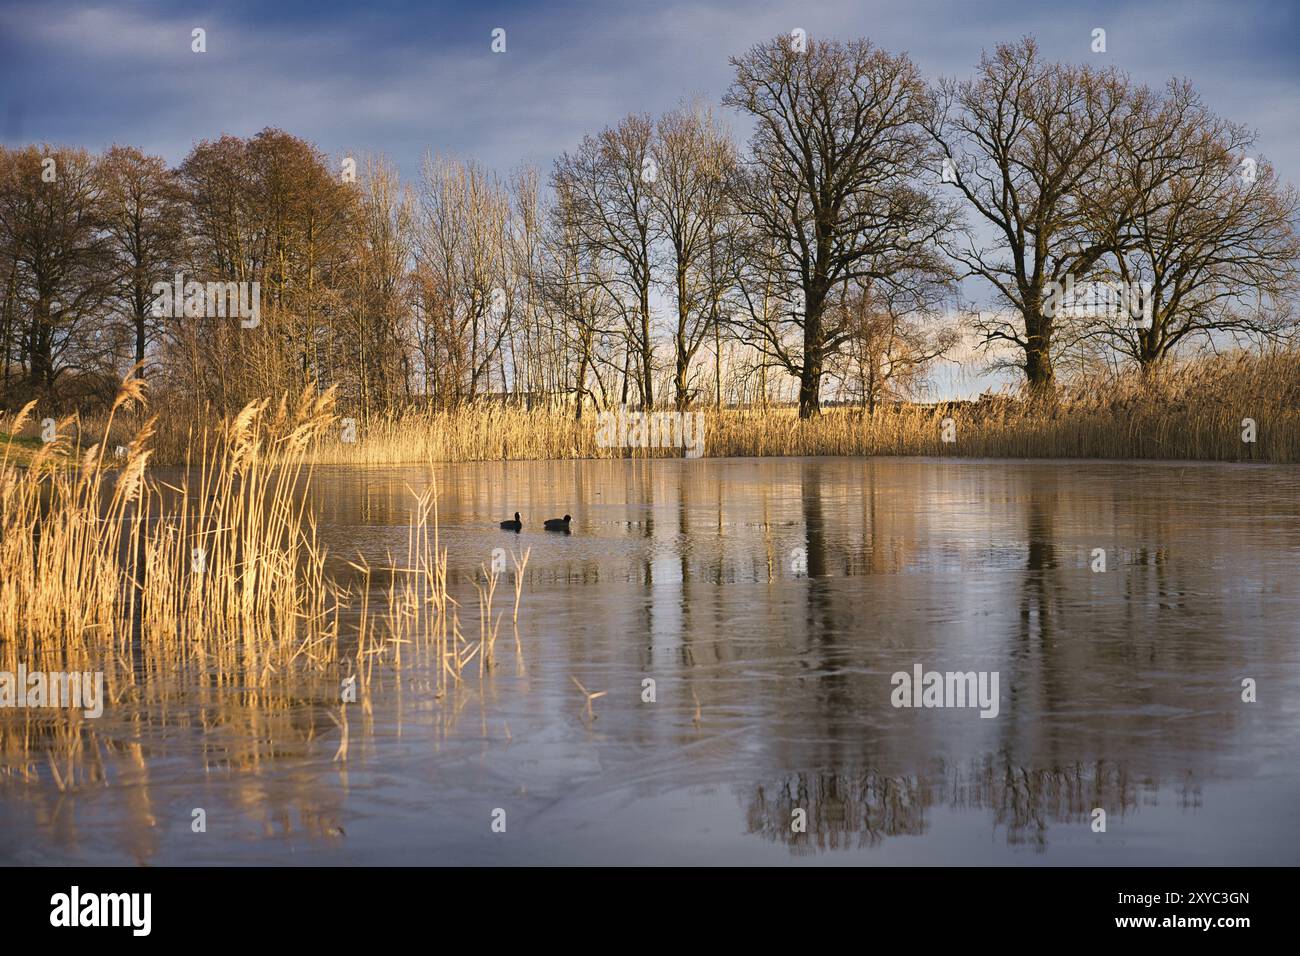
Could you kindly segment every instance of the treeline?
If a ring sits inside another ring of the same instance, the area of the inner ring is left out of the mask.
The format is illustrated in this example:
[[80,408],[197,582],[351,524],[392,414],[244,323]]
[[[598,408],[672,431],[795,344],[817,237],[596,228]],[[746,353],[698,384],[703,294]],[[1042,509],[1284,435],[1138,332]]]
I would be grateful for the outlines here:
[[[234,409],[251,398],[312,385],[336,387],[345,405],[366,416],[416,404],[439,409],[493,397],[566,406],[746,404],[797,396],[801,416],[815,415],[825,397],[868,405],[910,395],[963,331],[953,317],[1020,370],[1033,393],[1053,394],[1062,358],[1153,367],[1196,345],[1284,340],[1296,330],[1297,194],[1254,149],[1253,133],[1212,113],[1186,80],[1153,91],[1114,69],[1046,62],[1031,39],[997,47],[967,79],[926,82],[911,61],[862,41],[814,41],[795,31],[734,58],[735,79],[721,102],[753,118],[754,136],[742,151],[710,107],[696,102],[656,118],[634,114],[576,143],[545,176],[527,168],[504,177],[473,163],[430,154],[416,183],[405,183],[381,157],[327,157],[311,144],[279,130],[202,142],[175,168],[134,148],[116,146],[99,155],[61,146],[0,149],[0,341],[4,406],[36,398],[52,408],[87,407],[111,397],[117,379],[134,365],[176,407]],[[258,284],[260,309],[255,324],[159,308],[179,274],[182,282]],[[1061,286],[1101,282],[1141,290],[1141,311],[1057,308]],[[974,311],[958,295],[978,285],[994,308]]]

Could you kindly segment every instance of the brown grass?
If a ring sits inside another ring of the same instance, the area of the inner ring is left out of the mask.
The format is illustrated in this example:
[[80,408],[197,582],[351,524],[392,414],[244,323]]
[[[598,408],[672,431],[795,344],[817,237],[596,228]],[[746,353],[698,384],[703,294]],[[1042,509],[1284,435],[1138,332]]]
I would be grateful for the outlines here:
[[[1300,352],[1259,355],[1243,353],[1185,363],[1144,379],[1134,373],[1064,387],[1057,402],[1048,405],[1007,397],[937,406],[884,406],[871,416],[859,408],[832,408],[813,420],[801,421],[792,408],[705,410],[705,457],[857,455],[932,455],[973,457],[1145,459],[1300,462]],[[564,412],[481,405],[443,412],[414,411],[358,423],[356,443],[343,443],[336,434],[325,434],[312,451],[313,461],[334,464],[389,464],[413,462],[681,456],[680,449],[624,450],[596,446],[597,415],[589,410],[580,421]],[[1244,418],[1257,423],[1257,441],[1242,441]],[[941,424],[952,417],[956,441],[942,442]]]
[[[869,416],[862,408],[830,407],[817,418],[802,422],[790,406],[704,409],[705,457],[864,455],[934,455],[968,457],[1146,459],[1300,462],[1300,350],[1261,354],[1242,352],[1175,364],[1145,378],[1133,372],[1064,384],[1052,404],[1035,403],[1013,396],[990,396],[978,402],[885,405]],[[345,442],[338,416],[312,433],[305,462],[316,464],[380,465],[440,462],[682,456],[679,449],[617,449],[597,446],[597,412],[589,407],[579,420],[569,410],[530,410],[493,403],[440,411],[412,408],[355,422],[355,442]],[[0,454],[13,463],[66,464],[94,441],[110,449],[128,445],[143,422],[138,412],[84,423],[74,417],[58,423],[59,436],[72,435],[44,452],[34,422],[20,430],[0,420]],[[220,428],[217,422],[195,424],[169,408],[153,422],[152,463],[183,465],[193,457],[195,436]],[[941,441],[941,422],[952,417],[957,441]],[[1241,441],[1246,417],[1256,421],[1257,441]],[[117,467],[124,462],[109,455],[105,464]]]

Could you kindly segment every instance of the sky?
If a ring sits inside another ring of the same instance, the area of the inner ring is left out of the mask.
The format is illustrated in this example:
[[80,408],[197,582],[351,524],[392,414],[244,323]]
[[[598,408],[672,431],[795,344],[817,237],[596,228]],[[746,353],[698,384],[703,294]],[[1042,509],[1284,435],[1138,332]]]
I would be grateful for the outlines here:
[[[329,155],[383,153],[413,180],[426,150],[475,160],[504,174],[524,163],[548,172],[554,159],[589,134],[633,112],[658,113],[697,97],[718,105],[732,77],[728,59],[771,37],[802,27],[811,37],[866,38],[892,52],[907,52],[928,78],[968,76],[984,50],[1031,33],[1049,59],[1119,66],[1139,81],[1160,86],[1172,76],[1191,78],[1213,110],[1258,132],[1259,154],[1272,161],[1284,179],[1300,183],[1300,4],[1295,0],[1164,0],[1080,3],[944,0],[733,0],[686,3],[477,2],[469,3],[290,0],[222,3],[86,2],[0,0],[0,141],[9,146],[43,141],[98,150],[114,143],[135,145],[177,164],[198,140],[277,127],[313,142]],[[743,118],[720,109],[741,141],[750,130]],[[1106,52],[1092,52],[1093,29],[1106,30]],[[206,53],[192,52],[192,30],[205,30]],[[505,53],[493,53],[493,30],[505,30]]]

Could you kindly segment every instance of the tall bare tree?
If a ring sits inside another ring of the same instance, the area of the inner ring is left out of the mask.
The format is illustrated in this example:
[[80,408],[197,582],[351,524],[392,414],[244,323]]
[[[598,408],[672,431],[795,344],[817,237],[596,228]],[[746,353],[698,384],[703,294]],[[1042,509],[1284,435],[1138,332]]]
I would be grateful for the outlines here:
[[562,183],[558,183],[546,230],[544,267],[541,288],[545,312],[561,346],[558,357],[569,365],[572,374],[564,377],[575,397],[574,414],[580,420],[586,399],[593,396],[601,406],[609,404],[605,374],[615,370],[612,358],[621,335],[619,310],[609,291],[613,284],[597,251],[585,239],[580,220],[581,206]]
[[181,262],[184,209],[178,182],[161,158],[149,156],[132,147],[113,146],[100,161],[102,220],[115,267],[115,299],[130,330],[134,346],[133,355],[140,376],[145,376],[146,352],[160,330],[160,321],[153,316],[155,282],[170,283]]
[[354,400],[363,416],[393,406],[408,395],[412,372],[408,355],[410,343],[408,280],[414,228],[414,201],[408,190],[404,189],[395,168],[380,156],[365,159],[362,175],[356,185],[358,192],[354,250],[345,287],[347,321],[337,332],[336,347],[342,372],[341,395]]
[[475,164],[432,157],[426,160],[419,198],[421,212],[416,231],[416,281],[421,307],[422,340],[426,343],[425,371],[440,402],[471,401],[489,389],[492,369],[499,366],[514,307],[510,294],[512,281],[507,271],[511,207],[508,192],[498,179]]
[[[846,341],[848,329],[827,324],[827,305],[837,284],[870,280],[887,284],[905,283],[946,268],[934,245],[951,221],[951,213],[920,184],[923,172],[934,163],[934,151],[922,125],[929,109],[926,89],[913,63],[904,55],[892,55],[863,40],[840,42],[777,37],[732,60],[737,75],[723,102],[752,114],[757,122],[746,186],[738,191],[738,202],[752,229],[772,242],[774,264],[780,271],[780,291],[793,305],[780,322],[761,329],[754,341],[799,380],[799,415],[806,418],[819,413],[821,382],[828,358]],[[797,333],[799,341],[789,342],[789,331]]]
[[10,263],[11,305],[16,327],[12,343],[22,372],[22,381],[14,385],[6,400],[38,397],[50,402],[57,401],[56,382],[69,371],[93,374],[109,371],[113,345],[103,333],[102,314],[111,290],[113,271],[101,223],[100,184],[93,156],[81,149],[30,146],[23,149],[0,151],[0,235],[4,236]]
[[1033,39],[1002,45],[981,59],[975,78],[964,82],[944,81],[938,87],[935,112],[927,125],[943,151],[945,161],[935,170],[958,191],[986,231],[973,230],[946,246],[967,275],[985,278],[1014,313],[1013,321],[994,318],[981,325],[986,342],[1009,342],[1021,351],[1020,366],[1032,391],[1042,397],[1053,393],[1055,379],[1052,362],[1054,319],[1043,306],[1051,283],[1064,284],[1067,276],[1086,277],[1114,244],[1123,222],[1098,223],[1097,211],[1108,208],[1105,198],[1116,186],[1115,155],[1132,130],[1129,82],[1120,72],[1044,62]]
[[658,173],[651,192],[653,208],[667,252],[668,292],[675,306],[676,318],[672,331],[673,381],[676,408],[685,409],[690,395],[689,376],[691,366],[702,345],[717,331],[719,304],[726,283],[727,265],[721,257],[729,247],[724,235],[735,223],[731,205],[737,162],[734,145],[705,105],[699,104],[669,112],[658,120],[652,154]]
[[573,219],[585,242],[602,262],[602,267],[592,274],[603,284],[611,300],[620,306],[626,327],[628,360],[634,358],[641,404],[648,409],[654,405],[654,351],[651,322],[651,294],[654,281],[654,248],[657,236],[652,193],[659,173],[652,152],[654,126],[649,117],[634,115],[592,137],[586,136],[575,152],[558,158],[553,175],[553,185],[571,198]]
[[1092,308],[1082,325],[1145,370],[1156,366],[1186,341],[1241,336],[1277,340],[1295,329],[1296,317],[1293,305],[1300,267],[1300,198],[1293,187],[1280,182],[1272,165],[1251,155],[1255,145],[1254,134],[1211,113],[1187,81],[1173,81],[1162,97],[1143,96],[1136,108],[1144,118],[1118,152],[1119,185],[1109,200],[1121,209],[1109,217],[1123,225],[1114,250],[1102,260],[1102,276],[1127,292],[1116,308]]

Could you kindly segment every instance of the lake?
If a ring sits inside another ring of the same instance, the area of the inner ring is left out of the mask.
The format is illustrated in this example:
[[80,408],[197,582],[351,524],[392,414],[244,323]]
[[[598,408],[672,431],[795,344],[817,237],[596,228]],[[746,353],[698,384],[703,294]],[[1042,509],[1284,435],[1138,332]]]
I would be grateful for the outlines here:
[[[102,783],[61,793],[49,773],[0,776],[0,862],[7,864],[1270,864],[1300,864],[1300,468],[1218,464],[818,458],[531,462],[318,470],[309,495],[335,570],[344,577],[357,553],[379,569],[406,549],[411,492],[438,482],[440,526],[466,619],[477,616],[472,577],[506,550],[531,549],[515,629],[510,558],[495,609],[504,612],[495,668],[435,700],[431,669],[409,665],[375,675],[371,713],[351,717],[348,760],[336,762],[338,684],[314,679],[273,707],[241,687],[178,687],[166,712],[119,701],[96,724]],[[897,706],[895,674],[911,675],[921,673],[996,675],[996,707]],[[570,535],[541,531],[543,518],[573,515]],[[524,514],[521,535],[497,528],[515,510]],[[194,810],[202,808],[207,832],[193,833]]]

